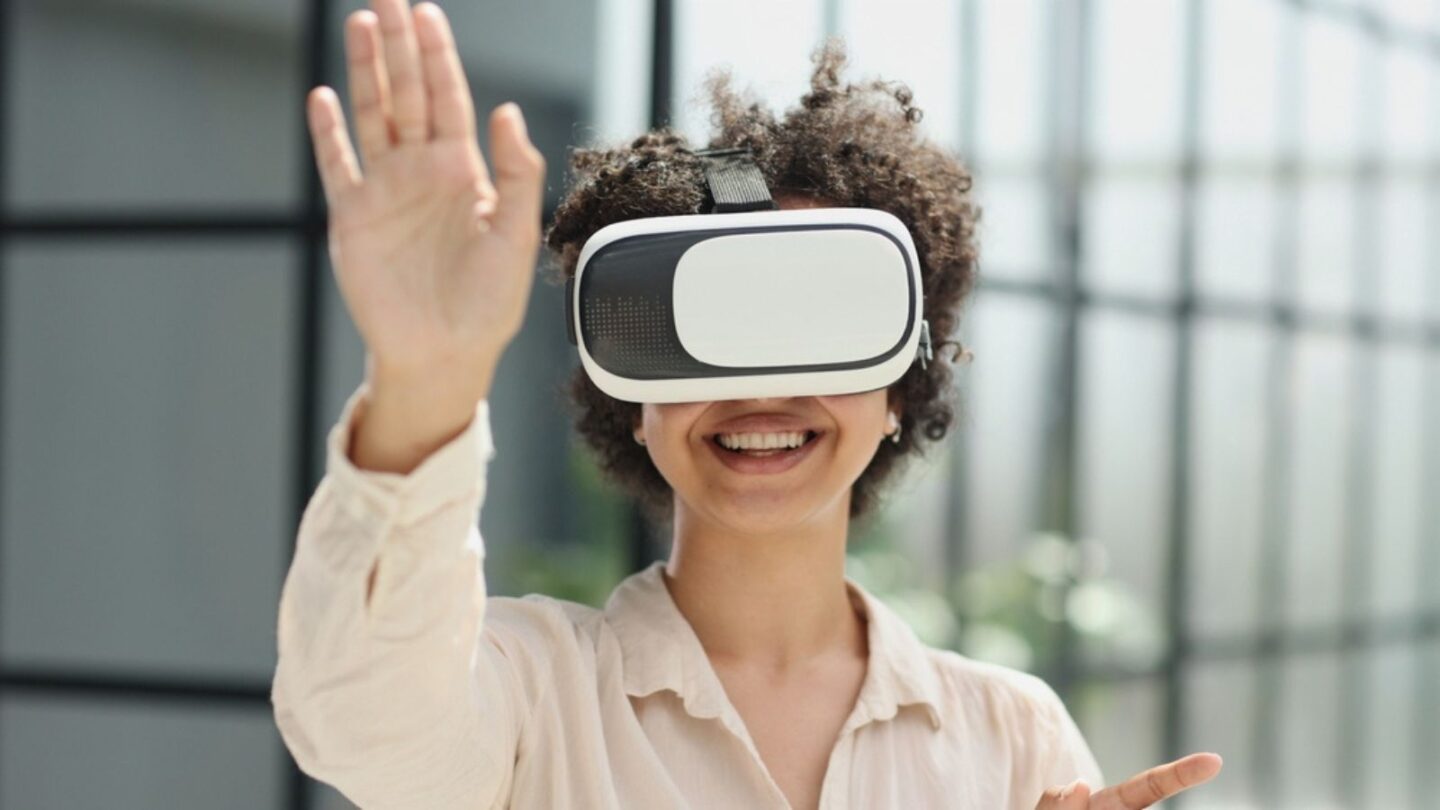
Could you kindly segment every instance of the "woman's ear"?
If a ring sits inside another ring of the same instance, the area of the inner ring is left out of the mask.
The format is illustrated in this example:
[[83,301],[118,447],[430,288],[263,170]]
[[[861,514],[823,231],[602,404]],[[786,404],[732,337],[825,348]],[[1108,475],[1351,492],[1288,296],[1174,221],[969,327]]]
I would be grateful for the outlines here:
[[904,406],[903,397],[897,389],[893,387],[887,390],[887,408],[890,412],[894,413],[897,419],[903,417],[904,413]]

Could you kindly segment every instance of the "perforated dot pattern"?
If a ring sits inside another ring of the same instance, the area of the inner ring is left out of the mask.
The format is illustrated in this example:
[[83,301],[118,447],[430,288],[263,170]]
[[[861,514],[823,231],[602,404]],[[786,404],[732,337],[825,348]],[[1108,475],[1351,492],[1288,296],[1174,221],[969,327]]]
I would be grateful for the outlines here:
[[635,378],[654,378],[666,376],[675,369],[694,362],[680,347],[672,324],[671,305],[668,292],[660,295],[617,295],[586,301],[582,323],[594,356],[608,369],[615,373]]

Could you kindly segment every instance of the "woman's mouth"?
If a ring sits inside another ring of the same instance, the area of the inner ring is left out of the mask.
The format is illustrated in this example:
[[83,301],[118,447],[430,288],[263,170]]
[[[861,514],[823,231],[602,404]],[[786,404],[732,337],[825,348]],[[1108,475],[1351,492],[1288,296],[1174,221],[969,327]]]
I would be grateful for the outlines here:
[[755,474],[771,474],[786,471],[807,457],[824,435],[820,432],[807,430],[760,433],[740,433],[718,434],[711,436],[707,442],[714,450],[721,462],[731,469],[739,472]]

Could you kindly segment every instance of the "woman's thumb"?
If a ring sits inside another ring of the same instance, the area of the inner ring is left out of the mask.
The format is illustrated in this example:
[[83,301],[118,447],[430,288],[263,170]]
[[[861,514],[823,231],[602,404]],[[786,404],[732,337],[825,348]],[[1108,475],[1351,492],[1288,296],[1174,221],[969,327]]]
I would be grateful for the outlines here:
[[1052,788],[1045,791],[1035,810],[1084,810],[1088,807],[1090,795],[1090,787],[1079,779],[1067,786]]
[[494,109],[490,116],[490,140],[494,166],[494,181],[499,198],[498,207],[492,222],[507,233],[529,233],[532,228],[538,233],[542,216],[545,161],[538,149],[530,141],[521,110],[514,102],[508,102]]

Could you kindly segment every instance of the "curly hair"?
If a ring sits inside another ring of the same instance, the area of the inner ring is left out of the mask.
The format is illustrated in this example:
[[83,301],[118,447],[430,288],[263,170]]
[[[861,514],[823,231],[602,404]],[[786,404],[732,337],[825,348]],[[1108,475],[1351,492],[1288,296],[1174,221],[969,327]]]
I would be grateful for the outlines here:
[[[840,206],[877,208],[897,216],[911,232],[920,263],[926,316],[936,348],[954,347],[950,359],[940,350],[927,368],[915,363],[887,392],[901,403],[901,440],[884,442],[851,489],[850,517],[865,515],[877,504],[880,491],[910,457],[943,439],[956,417],[950,362],[974,357],[955,337],[961,306],[974,286],[979,265],[974,233],[981,212],[970,202],[971,172],[956,156],[918,135],[916,125],[923,116],[906,84],[876,78],[842,85],[840,75],[847,60],[843,39],[831,36],[814,51],[810,90],[779,119],[751,97],[734,92],[729,67],[713,69],[703,82],[713,109],[710,119],[714,134],[706,148],[748,147],[773,194],[818,198]],[[553,253],[551,282],[562,283],[574,274],[582,246],[591,235],[608,224],[634,218],[701,213],[707,201],[703,167],[681,134],[666,126],[643,134],[619,148],[572,148],[569,160],[573,183],[544,233],[544,243]],[[578,432],[593,451],[604,475],[640,501],[654,517],[665,522],[673,506],[673,493],[645,449],[632,440],[642,405],[616,400],[601,392],[578,365],[569,383],[568,394]]]

